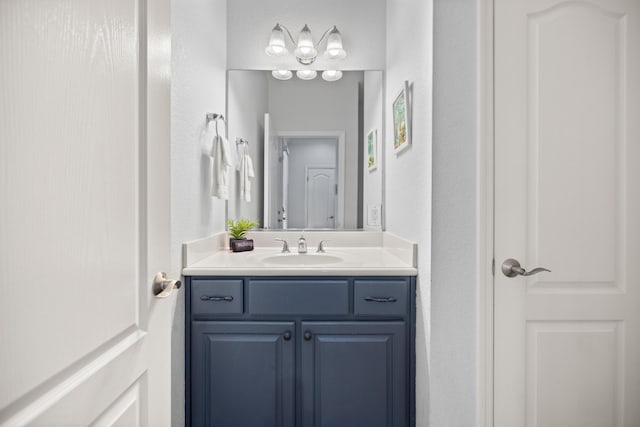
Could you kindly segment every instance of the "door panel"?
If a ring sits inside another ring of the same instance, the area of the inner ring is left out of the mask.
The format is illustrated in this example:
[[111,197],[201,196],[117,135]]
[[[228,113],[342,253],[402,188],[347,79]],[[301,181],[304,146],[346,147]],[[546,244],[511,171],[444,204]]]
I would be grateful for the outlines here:
[[[192,370],[203,374],[192,378],[192,424],[196,426],[239,427],[252,426],[293,427],[295,419],[295,375],[294,342],[295,326],[293,322],[210,322],[194,322],[192,328],[192,351],[193,359]],[[284,338],[287,333],[289,338]]]
[[[621,190],[624,186],[625,169],[624,164],[625,132],[623,127],[624,95],[627,90],[624,77],[626,43],[624,15],[587,3],[562,3],[530,15],[528,21],[527,47],[529,62],[527,67],[529,92],[527,103],[529,132],[528,154],[528,206],[537,207],[537,214],[529,215],[527,242],[532,264],[564,265],[552,274],[537,276],[528,284],[541,292],[583,292],[586,287],[594,291],[610,291],[625,284],[618,273],[624,270],[622,227],[618,226],[623,218],[624,206]],[[589,251],[566,251],[574,245],[578,247],[589,247]]]
[[[640,3],[628,0],[578,2],[550,0],[495,0],[495,363],[495,426],[640,426],[640,365],[640,282],[632,272],[640,255],[640,169],[635,166],[640,160],[640,80]],[[506,278],[500,266],[507,257],[519,260],[528,270],[541,265],[553,271],[525,277]]]
[[305,209],[306,213],[306,228],[335,228],[337,191],[336,172],[335,168],[324,168],[308,167],[306,175],[306,188],[305,195],[306,205]]
[[[352,426],[359,425],[371,427],[407,426],[407,408],[405,383],[406,375],[404,323],[400,322],[303,322],[301,331],[302,349],[302,380],[303,426]],[[304,336],[308,331],[311,335],[309,341]]]
[[[159,304],[151,298],[151,281],[156,271],[169,268],[169,178],[164,176],[169,164],[169,96],[168,1],[148,3],[128,0],[104,1],[35,1],[8,0],[0,3],[0,168],[0,271],[2,275],[0,313],[0,425],[87,425],[93,422],[111,424],[135,418],[133,425],[169,425],[169,403],[170,327],[174,301],[170,299]],[[149,355],[158,352],[159,370]],[[147,162],[158,168],[146,169]]]

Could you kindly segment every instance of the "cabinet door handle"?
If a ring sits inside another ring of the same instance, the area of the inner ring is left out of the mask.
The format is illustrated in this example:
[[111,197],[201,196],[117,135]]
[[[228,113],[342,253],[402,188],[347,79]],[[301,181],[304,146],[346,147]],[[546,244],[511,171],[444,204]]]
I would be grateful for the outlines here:
[[284,340],[286,341],[290,341],[292,337],[292,333],[289,331],[285,331],[283,335]]
[[234,300],[233,296],[210,296],[204,295],[199,298],[203,301],[210,301],[219,302],[221,301],[226,302],[230,302]]
[[397,301],[397,299],[393,297],[375,297],[372,296],[368,297],[364,297],[365,301],[374,302],[379,302],[383,303],[390,302],[392,303]]
[[304,339],[304,340],[309,341],[312,339],[312,333],[309,331],[305,331],[303,335]]

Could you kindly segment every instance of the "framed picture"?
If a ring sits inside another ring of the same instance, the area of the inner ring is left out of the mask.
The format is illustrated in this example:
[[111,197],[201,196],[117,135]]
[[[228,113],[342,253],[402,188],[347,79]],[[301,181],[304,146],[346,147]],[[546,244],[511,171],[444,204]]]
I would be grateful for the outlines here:
[[367,158],[368,170],[371,171],[376,170],[378,162],[377,153],[377,129],[372,129],[367,135]]
[[398,153],[409,147],[411,143],[411,113],[409,99],[409,82],[405,81],[401,91],[394,99],[392,107],[393,114],[394,136],[393,145],[395,153]]

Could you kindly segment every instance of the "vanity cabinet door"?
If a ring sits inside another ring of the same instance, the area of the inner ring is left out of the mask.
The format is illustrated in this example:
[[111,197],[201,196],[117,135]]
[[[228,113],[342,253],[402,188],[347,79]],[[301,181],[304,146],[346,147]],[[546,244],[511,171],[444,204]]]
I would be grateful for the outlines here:
[[303,322],[300,334],[302,353],[301,367],[303,427],[333,427],[356,426],[379,427],[404,427],[408,425],[408,394],[406,349],[405,345],[406,331],[404,322]]
[[228,322],[203,321],[192,322],[191,409],[191,426],[232,427],[262,426],[267,427],[293,427],[295,423],[295,326],[294,322]]

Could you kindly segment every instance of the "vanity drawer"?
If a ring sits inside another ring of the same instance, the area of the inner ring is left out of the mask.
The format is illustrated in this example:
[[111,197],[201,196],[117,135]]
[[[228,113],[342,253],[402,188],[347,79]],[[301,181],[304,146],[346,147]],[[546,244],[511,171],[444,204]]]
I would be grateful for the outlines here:
[[249,299],[248,304],[248,310],[250,314],[263,315],[293,314],[304,315],[349,315],[349,288],[347,280],[307,280],[284,279],[282,280],[250,280],[248,286]]
[[206,314],[210,313],[217,314],[243,314],[243,280],[193,280],[192,284],[191,299],[191,310],[193,314]]
[[354,283],[354,314],[362,316],[378,315],[387,316],[401,316],[405,315],[407,311],[408,283],[403,280],[378,281],[356,280]]

